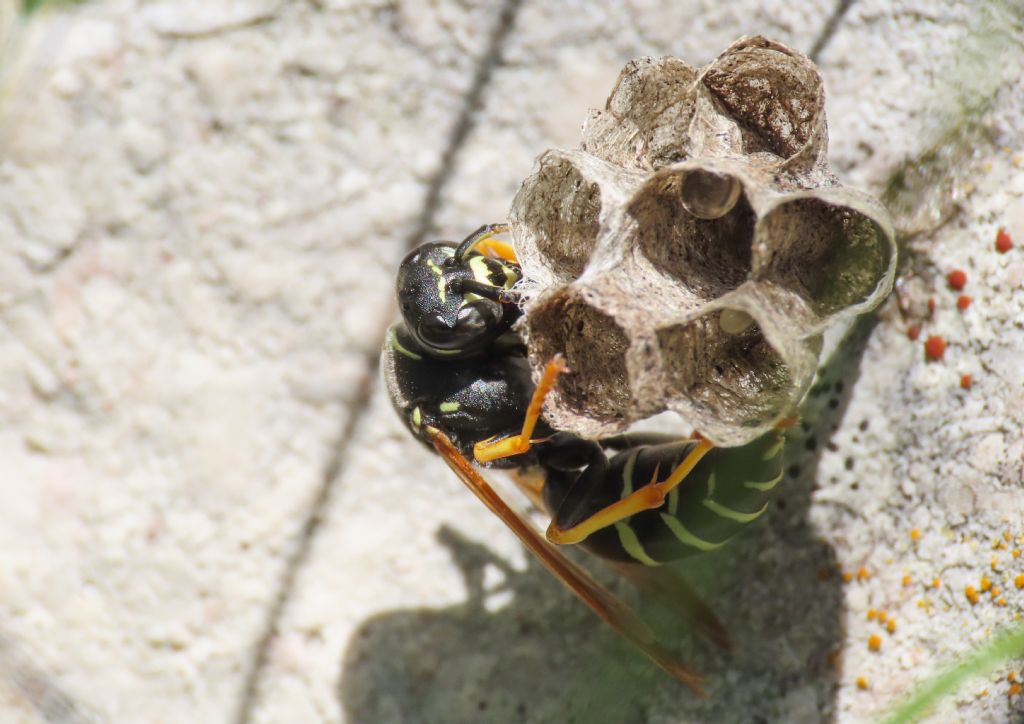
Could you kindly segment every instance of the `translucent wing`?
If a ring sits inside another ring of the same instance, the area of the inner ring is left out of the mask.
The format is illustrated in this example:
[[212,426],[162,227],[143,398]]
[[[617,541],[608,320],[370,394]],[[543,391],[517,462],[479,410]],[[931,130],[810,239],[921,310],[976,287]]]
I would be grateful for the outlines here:
[[482,475],[455,447],[444,433],[434,428],[428,428],[428,433],[437,452],[473,493],[496,515],[507,525],[538,560],[596,614],[637,647],[658,666],[686,685],[699,696],[706,697],[701,676],[658,642],[654,634],[632,610],[551,544],[527,521],[507,505]]

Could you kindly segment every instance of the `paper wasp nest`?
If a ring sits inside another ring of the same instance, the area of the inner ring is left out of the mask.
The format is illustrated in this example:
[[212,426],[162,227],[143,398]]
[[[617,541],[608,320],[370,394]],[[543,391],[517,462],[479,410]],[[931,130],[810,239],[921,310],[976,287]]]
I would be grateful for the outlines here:
[[828,168],[823,86],[815,65],[805,56],[760,36],[740,39],[708,67],[698,71],[677,58],[635,59],[624,68],[603,112],[594,110],[585,124],[580,150],[546,152],[515,198],[511,213],[513,241],[525,274],[523,331],[535,372],[556,352],[565,353],[572,374],[563,376],[545,412],[555,427],[593,438],[622,431],[632,423],[667,409],[678,412],[696,429],[720,445],[738,445],[757,437],[795,409],[816,372],[822,332],[835,321],[873,309],[891,290],[896,259],[893,229],[884,207],[867,194],[840,186]]

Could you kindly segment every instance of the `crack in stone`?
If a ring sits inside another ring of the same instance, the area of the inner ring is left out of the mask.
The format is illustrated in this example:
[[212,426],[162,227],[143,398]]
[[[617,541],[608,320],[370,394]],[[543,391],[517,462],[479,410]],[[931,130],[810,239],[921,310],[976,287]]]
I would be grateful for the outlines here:
[[819,56],[831,41],[838,29],[843,19],[850,8],[854,4],[855,0],[839,0],[833,12],[826,22],[814,44],[808,54],[811,60],[818,64]]

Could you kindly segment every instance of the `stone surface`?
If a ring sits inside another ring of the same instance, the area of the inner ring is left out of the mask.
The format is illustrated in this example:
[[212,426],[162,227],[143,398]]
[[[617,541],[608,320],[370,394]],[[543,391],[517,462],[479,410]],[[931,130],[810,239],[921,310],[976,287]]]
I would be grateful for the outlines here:
[[[24,69],[0,116],[0,550],[0,719],[7,721],[220,721],[234,717],[263,625],[322,479],[391,310],[391,282],[500,9],[496,3],[186,3],[109,0],[44,18],[20,50]],[[359,425],[257,680],[251,721],[393,722],[875,720],[915,681],[980,643],[1024,609],[1017,588],[1022,476],[1020,330],[1024,207],[1020,162],[1024,99],[1006,90],[993,94],[948,202],[942,159],[959,158],[955,144],[934,158],[925,152],[960,128],[961,90],[1005,88],[1020,68],[978,60],[1019,46],[1019,21],[1008,15],[985,20],[962,2],[858,0],[821,53],[833,162],[842,182],[882,193],[905,159],[924,158],[923,216],[896,215],[897,228],[929,229],[929,218],[952,218],[938,233],[919,235],[911,267],[858,360],[831,366],[815,387],[784,495],[772,517],[740,542],[682,569],[730,627],[738,651],[729,658],[670,625],[671,640],[707,674],[713,697],[701,703],[634,655],[549,577],[431,455],[409,439],[378,389]],[[762,33],[807,53],[836,7],[832,1],[775,6],[749,2],[523,3],[432,217],[432,233],[452,238],[502,217],[540,150],[575,145],[587,107],[600,107],[621,66],[633,57],[671,55],[704,65],[741,34]],[[1021,714],[1003,671],[997,680],[973,681],[932,720],[1005,721]],[[956,266],[967,270],[973,305],[961,313],[943,279]],[[984,573],[1000,587],[1005,607],[988,597],[971,607],[962,592]],[[921,346],[927,334],[943,334],[951,343],[942,362],[926,363]],[[999,225],[1018,240],[1015,251],[1002,257],[991,249]],[[882,607],[898,624],[891,635],[866,613]],[[855,574],[861,565],[871,577],[844,584],[835,567]],[[884,638],[879,653],[866,649],[871,632]],[[912,322],[925,328],[917,343],[905,337]],[[975,375],[971,391],[958,387],[963,371]]]

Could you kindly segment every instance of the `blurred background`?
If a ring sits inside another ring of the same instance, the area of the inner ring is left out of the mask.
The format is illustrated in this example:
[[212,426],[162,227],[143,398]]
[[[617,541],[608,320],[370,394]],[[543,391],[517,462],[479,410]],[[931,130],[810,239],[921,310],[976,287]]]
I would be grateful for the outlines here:
[[[1024,400],[1021,260],[991,250],[999,228],[1024,245],[1024,108],[1020,6],[1014,2],[964,3],[948,0],[789,0],[558,2],[531,0],[108,0],[56,3],[0,1],[0,722],[841,722],[871,720],[934,668],[977,645],[1024,610],[1012,549],[1021,534]],[[522,179],[545,148],[575,146],[588,109],[602,106],[623,64],[633,57],[673,55],[702,66],[741,36],[756,32],[812,55],[825,77],[832,166],[842,181],[886,198],[908,251],[900,293],[821,376],[816,422],[803,430],[778,509],[744,541],[681,569],[726,621],[739,647],[731,658],[667,623],[671,642],[708,675],[712,699],[701,701],[635,655],[521,551],[516,541],[401,427],[377,381],[377,354],[394,309],[393,273],[408,248],[432,238],[459,239],[482,223],[502,221]],[[947,703],[936,720],[1003,721],[1023,715],[1005,671]],[[929,365],[906,329],[916,324],[951,341],[945,361]],[[986,569],[1008,600],[972,605],[961,592]],[[944,282],[951,267],[967,269],[974,305],[959,311]],[[864,613],[887,609],[901,628],[885,632]],[[886,636],[881,652],[864,643],[877,629]]]

